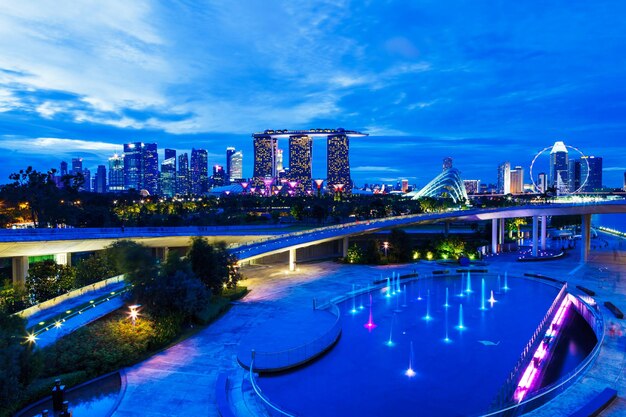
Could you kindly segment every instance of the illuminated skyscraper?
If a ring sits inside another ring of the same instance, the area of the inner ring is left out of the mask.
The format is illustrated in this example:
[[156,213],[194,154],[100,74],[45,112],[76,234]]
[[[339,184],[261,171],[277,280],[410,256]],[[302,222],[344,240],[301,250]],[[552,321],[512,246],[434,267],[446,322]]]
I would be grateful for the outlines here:
[[63,161],[60,164],[60,171],[59,175],[62,177],[68,175],[68,166],[67,162]]
[[279,148],[277,148],[276,151],[276,168],[277,172],[280,172],[284,170],[284,167],[283,150]]
[[103,165],[98,165],[95,177],[95,186],[93,191],[97,193],[106,193],[107,191],[106,180],[106,167]]
[[464,186],[467,194],[477,194],[480,190],[480,180],[463,180]]
[[82,174],[83,172],[83,167],[82,158],[72,158],[72,170],[69,172],[73,175]]
[[267,178],[275,179],[277,175],[276,166],[276,157],[277,139],[268,134],[253,134],[254,158],[253,181],[254,187],[261,187],[263,184],[263,180]]
[[581,175],[581,169],[584,164],[585,166],[585,176],[586,174],[586,164],[578,159],[569,159],[568,162],[568,172],[567,179],[568,177],[567,187],[567,191],[571,193],[575,192],[580,188],[585,177]]
[[524,169],[520,166],[516,166],[514,170],[510,170],[510,192],[513,194],[520,194],[524,192],[523,185],[524,173]]
[[211,177],[211,185],[212,187],[225,185],[226,181],[226,173],[222,165],[214,165],[213,168],[213,173]]
[[559,183],[566,186],[568,185],[568,151],[563,141],[556,141],[550,153],[550,160],[549,183],[550,186],[555,186]]
[[78,187],[80,191],[85,191],[90,192],[92,191],[91,184],[92,186],[92,181],[90,169],[84,168],[82,171],[82,175],[84,180],[82,186]]
[[109,184],[108,188],[110,192],[121,192],[125,190],[124,175],[124,157],[114,154],[113,157],[109,158]]
[[442,169],[445,170],[452,168],[453,164],[453,159],[450,157],[445,157],[443,160],[443,162]]
[[231,163],[229,177],[230,182],[240,182],[243,178],[243,155],[242,151],[237,151],[231,155]]
[[187,153],[183,153],[178,156],[178,161],[177,184],[177,195],[187,195],[191,193],[191,184],[189,166],[189,159]]
[[349,137],[341,133],[327,136],[327,188],[332,190],[334,186],[343,184],[344,193],[350,193],[352,189],[352,185],[349,161]]
[[[588,156],[583,156],[580,163],[581,171],[581,183],[587,177],[587,181],[582,191],[589,192],[597,191],[603,188],[602,181],[602,157]],[[589,169],[589,175],[587,176],[587,165]],[[584,162],[586,159],[587,163]]]
[[298,183],[296,187],[299,191],[301,193],[312,188],[312,138],[306,135],[293,135],[289,137],[289,181],[295,181]]
[[501,164],[498,168],[498,182],[497,187],[498,193],[503,194],[507,194],[511,193],[510,180],[510,162],[507,161]]
[[176,150],[170,149],[165,149],[164,159],[161,165],[161,174],[160,179],[161,181],[160,194],[165,196],[172,197],[176,194],[176,181],[177,177],[176,172]]
[[158,194],[158,180],[159,176],[157,147],[156,143],[147,143],[137,142],[124,145],[124,165],[125,189],[146,190],[152,195]]
[[538,187],[538,191],[541,193],[545,193],[547,190],[548,186],[548,182],[547,175],[543,172],[542,172],[538,174],[538,179],[537,183]]
[[191,189],[193,194],[205,194],[208,190],[208,155],[206,150],[202,149],[192,149],[190,169],[191,173]]

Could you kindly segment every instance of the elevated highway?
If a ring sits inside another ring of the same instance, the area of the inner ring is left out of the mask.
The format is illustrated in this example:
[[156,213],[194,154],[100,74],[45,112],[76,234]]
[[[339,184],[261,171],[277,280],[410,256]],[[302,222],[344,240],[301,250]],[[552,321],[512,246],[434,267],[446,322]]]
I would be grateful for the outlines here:
[[492,221],[491,250],[495,253],[504,239],[504,222],[506,218],[533,217],[533,251],[535,255],[540,246],[545,248],[547,216],[578,215],[582,216],[582,258],[585,262],[589,252],[591,214],[613,214],[626,213],[626,200],[587,203],[568,203],[542,204],[484,209],[480,208],[400,216],[324,227],[301,231],[278,226],[182,227],[107,229],[44,229],[8,230],[0,232],[0,257],[11,257],[13,261],[13,281],[23,280],[28,270],[28,257],[53,254],[58,263],[67,263],[70,253],[101,250],[117,240],[129,239],[161,251],[163,257],[168,248],[188,246],[191,238],[195,236],[205,237],[212,241],[225,241],[230,245],[230,249],[243,263],[278,253],[289,252],[289,266],[294,269],[297,249],[342,239],[342,253],[346,254],[350,237],[392,228],[434,223],[446,223],[458,221]]

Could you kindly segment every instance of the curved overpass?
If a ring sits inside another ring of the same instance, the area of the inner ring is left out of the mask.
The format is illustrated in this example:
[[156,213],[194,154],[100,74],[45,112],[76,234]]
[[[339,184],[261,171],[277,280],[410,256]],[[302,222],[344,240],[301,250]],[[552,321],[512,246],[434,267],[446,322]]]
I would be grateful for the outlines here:
[[182,227],[173,227],[93,229],[48,229],[8,230],[0,232],[0,257],[13,257],[13,280],[23,280],[28,269],[28,256],[55,254],[58,263],[67,263],[68,253],[101,250],[117,240],[130,239],[154,248],[184,247],[188,245],[191,237],[202,236],[212,241],[223,240],[230,244],[230,250],[242,261],[249,261],[274,254],[290,251],[290,268],[294,267],[296,249],[342,239],[344,256],[347,250],[349,237],[380,231],[385,229],[423,224],[458,221],[492,221],[492,251],[497,251],[497,246],[504,236],[504,219],[516,217],[533,217],[533,251],[539,246],[539,221],[541,217],[541,243],[545,246],[546,215],[581,215],[583,219],[583,260],[588,252],[590,219],[591,214],[605,214],[626,213],[626,200],[589,203],[568,204],[564,203],[531,205],[486,209],[473,209],[400,216],[319,228],[305,231],[291,231],[287,228],[278,226]]

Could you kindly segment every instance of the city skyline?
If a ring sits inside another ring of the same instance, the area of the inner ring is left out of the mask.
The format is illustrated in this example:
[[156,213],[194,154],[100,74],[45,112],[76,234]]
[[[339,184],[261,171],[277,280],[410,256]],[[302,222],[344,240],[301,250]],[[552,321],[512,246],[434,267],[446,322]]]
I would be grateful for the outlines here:
[[[262,7],[254,2],[213,2],[210,6],[143,2],[124,3],[111,1],[94,9],[93,3],[0,5],[0,98],[0,148],[8,157],[0,170],[0,182],[8,181],[8,175],[30,164],[39,169],[58,167],[59,161],[80,157],[92,174],[127,142],[159,143],[159,162],[166,147],[190,154],[192,148],[207,149],[208,165],[225,164],[224,151],[228,145],[243,150],[243,177],[252,177],[252,146],[249,133],[269,128],[348,127],[371,134],[350,143],[351,176],[357,184],[406,180],[423,185],[439,173],[441,160],[450,155],[464,178],[496,183],[497,166],[506,160],[526,171],[535,153],[558,140],[577,147],[587,155],[603,156],[603,178],[606,186],[621,186],[626,165],[624,106],[626,93],[621,78],[626,41],[626,24],[620,17],[626,5],[610,1],[576,4],[558,2],[547,5],[538,2],[492,8],[485,3],[449,7],[435,2],[416,5],[394,2],[379,4],[270,2]],[[324,153],[313,153],[313,177],[325,178]],[[274,23],[275,30],[268,34],[266,25]]]

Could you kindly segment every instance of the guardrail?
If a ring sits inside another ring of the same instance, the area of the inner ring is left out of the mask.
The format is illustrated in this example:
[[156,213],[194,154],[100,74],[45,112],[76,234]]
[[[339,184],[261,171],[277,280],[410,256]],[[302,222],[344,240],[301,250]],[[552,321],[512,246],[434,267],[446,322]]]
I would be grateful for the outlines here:
[[[521,402],[480,416],[481,417],[492,417],[511,416],[518,415],[536,408],[550,400],[570,387],[595,360],[598,355],[605,338],[603,318],[596,309],[591,306],[582,298],[573,296],[581,306],[585,306],[585,312],[583,315],[592,327],[598,339],[597,344],[587,358],[574,369],[563,377],[558,384],[552,385],[533,392],[533,396]],[[578,308],[577,303],[573,303]],[[592,317],[592,322],[588,319]]]
[[534,353],[538,343],[542,340],[538,337],[544,334],[552,320],[553,315],[558,306],[560,306],[567,294],[567,283],[564,283],[554,300],[533,334],[524,348],[519,359],[509,375],[502,388],[496,397],[495,404],[499,408],[510,402],[518,380],[520,376],[520,372],[524,371],[532,359],[529,353]]

